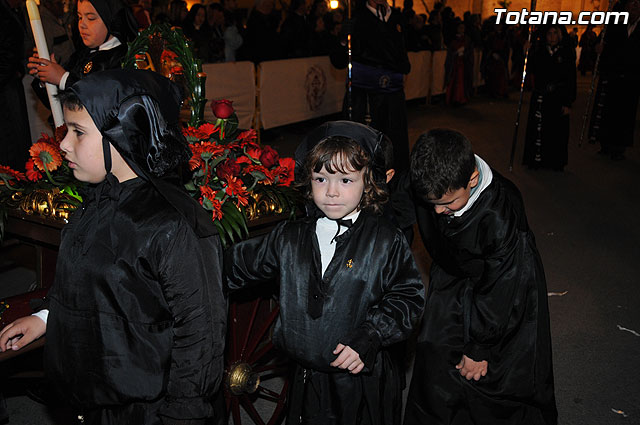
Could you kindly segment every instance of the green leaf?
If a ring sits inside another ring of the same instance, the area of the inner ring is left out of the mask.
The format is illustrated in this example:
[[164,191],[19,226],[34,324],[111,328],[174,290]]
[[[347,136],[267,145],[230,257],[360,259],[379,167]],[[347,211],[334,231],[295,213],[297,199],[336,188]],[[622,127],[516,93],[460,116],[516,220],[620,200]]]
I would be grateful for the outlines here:
[[246,225],[246,217],[237,207],[233,202],[228,201],[224,203],[222,207],[223,215],[223,220],[227,219],[229,224],[235,232],[236,235],[241,239],[245,237],[248,233]]
[[235,242],[233,235],[233,233],[234,233],[232,228],[228,222],[229,221],[225,219],[224,215],[221,220],[218,220],[220,223],[223,229],[223,233],[231,240],[231,244]]
[[221,242],[224,248],[228,247],[227,246],[226,239],[224,235],[224,229],[222,226],[222,225],[219,220],[215,220],[214,223],[216,226],[217,227]]

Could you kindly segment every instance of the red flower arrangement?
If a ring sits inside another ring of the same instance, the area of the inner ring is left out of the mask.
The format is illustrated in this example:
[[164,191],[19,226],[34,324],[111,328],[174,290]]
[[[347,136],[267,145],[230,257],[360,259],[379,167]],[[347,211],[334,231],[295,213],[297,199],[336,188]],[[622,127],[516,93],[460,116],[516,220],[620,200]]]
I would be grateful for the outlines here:
[[[72,172],[60,149],[60,142],[66,134],[67,126],[63,125],[55,129],[54,138],[44,133],[29,149],[30,159],[26,162],[24,174],[6,166],[0,165],[0,242],[3,235],[3,210],[7,208],[16,208],[20,199],[24,199],[32,195],[38,196],[39,192],[52,193],[62,193],[58,199],[63,199],[64,206],[57,204],[57,211],[70,212],[82,202],[77,189],[84,184],[75,179]],[[64,217],[64,215],[59,216],[56,212],[56,217]]]
[[[279,205],[278,211],[287,211],[294,214],[300,198],[298,192],[291,187],[294,177],[295,161],[291,158],[282,158],[271,146],[261,146],[257,140],[257,133],[253,130],[238,132],[238,121],[230,101],[211,102],[227,109],[220,113],[215,124],[205,123],[197,127],[187,127],[182,130],[187,140],[192,154],[188,164],[192,174],[185,188],[211,215],[219,230],[223,242],[248,235],[247,221],[259,199]],[[44,133],[30,148],[30,157],[25,166],[25,174],[0,164],[0,210],[15,191],[28,193],[36,189],[49,189],[56,188],[78,200],[76,207],[82,201],[76,189],[83,184],[75,179],[60,149],[60,142],[66,134],[66,125],[56,129],[54,138]]]
[[[0,185],[19,191],[29,191],[35,188],[45,188],[58,187],[63,192],[67,192],[78,199],[76,188],[79,183],[74,177],[60,149],[60,142],[67,133],[66,124],[56,128],[54,138],[45,133],[29,148],[30,159],[25,163],[25,174],[0,165]],[[36,183],[32,186],[27,182]],[[17,182],[21,184],[16,186]]]
[[196,128],[186,127],[183,132],[189,144],[192,154],[189,164],[193,176],[186,186],[187,190],[212,214],[212,218],[218,227],[224,243],[228,237],[232,242],[235,236],[243,236],[247,234],[247,219],[246,208],[258,194],[277,202],[293,213],[299,198],[297,192],[290,186],[294,179],[294,171],[295,161],[291,158],[281,158],[275,150],[269,146],[260,146],[257,140],[257,133],[253,130],[238,132],[237,127],[238,120],[229,100],[211,101],[211,107],[218,119],[215,124],[206,123]]

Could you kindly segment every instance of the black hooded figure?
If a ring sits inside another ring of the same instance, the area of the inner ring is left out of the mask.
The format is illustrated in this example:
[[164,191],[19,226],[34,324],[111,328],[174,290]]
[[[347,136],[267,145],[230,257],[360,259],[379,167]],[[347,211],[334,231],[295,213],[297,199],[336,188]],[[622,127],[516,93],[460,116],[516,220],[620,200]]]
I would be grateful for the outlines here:
[[[63,230],[54,284],[49,294],[49,313],[46,331],[45,363],[47,374],[59,391],[84,418],[84,423],[105,425],[200,424],[214,415],[211,401],[221,382],[226,324],[226,301],[223,293],[221,272],[222,252],[219,238],[210,216],[177,183],[173,172],[191,157],[178,123],[181,98],[179,88],[155,72],[135,70],[111,70],[91,74],[61,94],[65,114],[74,100],[83,106],[102,135],[106,179],[96,185],[89,186],[81,208],[75,212]],[[112,174],[110,146],[114,147],[137,177],[121,181]]]
[[[137,35],[137,22],[130,9],[122,0],[79,0],[78,4],[88,1],[95,9],[107,30],[104,40],[99,40],[99,47],[90,47],[85,44],[72,55],[67,62],[62,65],[66,72],[60,81],[59,88],[64,89],[71,86],[77,81],[94,72],[120,68],[128,48],[127,43],[133,41]],[[31,83],[39,97],[48,108],[49,105],[46,91],[37,78]],[[78,23],[79,31],[83,32],[82,24]]]
[[[225,269],[231,290],[259,283],[278,281],[280,310],[273,337],[273,343],[297,364],[289,395],[288,424],[356,425],[361,424],[391,425],[399,423],[404,371],[395,349],[398,343],[407,339],[421,317],[424,301],[424,287],[409,247],[401,231],[376,211],[382,211],[379,201],[368,201],[376,190],[386,196],[384,189],[385,174],[382,144],[385,135],[359,123],[338,121],[327,123],[310,132],[296,152],[296,182],[307,198],[314,201],[306,218],[281,223],[268,235],[235,244],[225,255]],[[329,208],[319,199],[325,197],[336,205],[347,202],[343,186],[363,184],[361,194],[355,196],[344,215]],[[351,350],[359,356],[352,364],[340,363],[342,355]],[[317,189],[324,181],[335,183],[334,189]],[[362,171],[361,177],[354,177],[355,171]]]

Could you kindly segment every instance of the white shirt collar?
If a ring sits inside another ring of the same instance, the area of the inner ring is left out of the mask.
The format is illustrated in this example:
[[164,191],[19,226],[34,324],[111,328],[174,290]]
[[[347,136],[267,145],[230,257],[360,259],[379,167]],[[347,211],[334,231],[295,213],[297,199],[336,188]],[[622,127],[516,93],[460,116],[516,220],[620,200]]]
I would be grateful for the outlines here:
[[479,197],[482,191],[491,183],[493,175],[491,170],[487,163],[481,158],[477,155],[475,155],[476,162],[476,166],[479,172],[480,178],[479,184],[473,193],[470,197],[467,203],[464,207],[457,211],[455,211],[453,215],[457,217],[461,216],[465,212],[474,204]]
[[[317,225],[321,225],[324,229],[331,229],[331,231],[337,230],[338,225],[336,221],[325,216],[317,220]],[[359,210],[341,218],[345,220],[351,219],[354,224],[357,219],[361,211]],[[340,230],[341,230],[340,234],[344,233],[348,229],[342,225]]]
[[367,2],[366,3],[366,7],[377,17],[383,22],[387,22],[390,16],[392,11],[390,6],[386,5],[385,13],[383,17],[378,16],[377,9],[373,7]]
[[109,50],[114,48],[122,44],[118,38],[114,36],[113,37],[105,42],[99,46],[97,50],[101,51],[104,50]]

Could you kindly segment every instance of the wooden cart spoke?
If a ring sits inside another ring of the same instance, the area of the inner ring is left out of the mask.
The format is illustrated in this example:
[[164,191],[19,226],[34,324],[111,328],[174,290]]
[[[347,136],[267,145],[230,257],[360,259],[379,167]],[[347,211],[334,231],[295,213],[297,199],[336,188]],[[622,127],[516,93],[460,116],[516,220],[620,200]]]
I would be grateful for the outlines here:
[[266,425],[262,419],[254,406],[252,401],[244,394],[241,398],[241,405],[243,408],[249,415],[256,425]]

